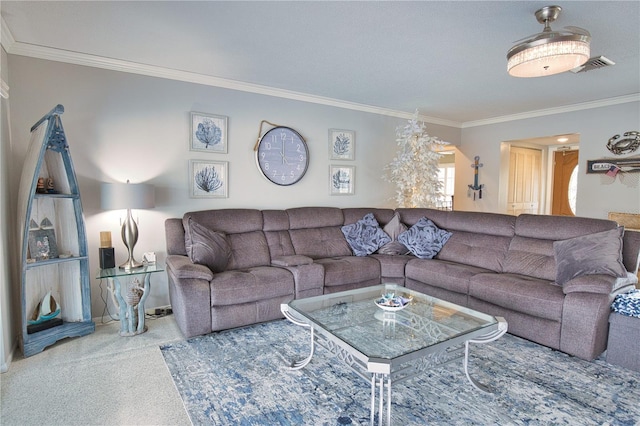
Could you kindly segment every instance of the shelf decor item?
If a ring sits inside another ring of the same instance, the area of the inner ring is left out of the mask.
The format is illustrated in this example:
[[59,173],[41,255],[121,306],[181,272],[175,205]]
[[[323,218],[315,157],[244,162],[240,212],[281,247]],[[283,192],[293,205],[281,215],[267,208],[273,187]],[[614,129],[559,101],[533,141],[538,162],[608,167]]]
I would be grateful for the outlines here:
[[33,356],[61,339],[86,335],[95,331],[95,325],[91,319],[91,302],[86,233],[79,189],[60,115],[65,111],[62,105],[58,105],[31,128],[31,137],[22,172],[18,194],[18,239],[21,250],[21,315],[22,331],[20,344],[25,357]]
[[131,184],[128,179],[125,184],[121,183],[103,183],[101,189],[101,207],[106,210],[114,210],[127,209],[126,218],[122,224],[121,233],[124,244],[128,252],[128,259],[122,264],[118,266],[122,269],[129,270],[139,268],[143,266],[142,262],[136,261],[133,252],[139,236],[137,224],[132,215],[132,209],[149,209],[155,207],[155,200],[154,187],[149,184]]

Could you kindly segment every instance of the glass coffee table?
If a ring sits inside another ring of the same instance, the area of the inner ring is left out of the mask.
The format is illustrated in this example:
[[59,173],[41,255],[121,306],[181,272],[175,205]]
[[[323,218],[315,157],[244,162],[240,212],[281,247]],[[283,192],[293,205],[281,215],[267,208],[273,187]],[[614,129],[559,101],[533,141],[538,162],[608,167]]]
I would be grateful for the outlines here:
[[[430,368],[463,358],[463,365],[466,377],[475,388],[484,391],[489,390],[470,376],[468,369],[469,343],[486,343],[497,339],[507,332],[507,322],[502,318],[488,315],[463,307],[393,284],[382,285],[295,300],[281,306],[282,313],[293,323],[310,329],[310,353],[305,359],[291,363],[289,369],[300,369],[309,364],[314,354],[316,344],[322,346],[371,384],[370,424],[374,424],[376,404],[378,398],[378,422],[381,426],[385,417],[387,424],[391,424],[391,385],[414,377]],[[405,302],[410,299],[404,307],[378,306],[375,302],[384,295],[402,296]]]

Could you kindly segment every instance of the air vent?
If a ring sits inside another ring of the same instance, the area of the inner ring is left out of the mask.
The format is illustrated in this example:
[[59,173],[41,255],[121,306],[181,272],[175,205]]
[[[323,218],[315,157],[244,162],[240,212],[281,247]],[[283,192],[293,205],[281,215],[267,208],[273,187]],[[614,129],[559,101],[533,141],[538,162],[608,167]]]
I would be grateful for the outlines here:
[[615,65],[615,63],[609,59],[603,56],[599,56],[597,57],[592,57],[584,64],[571,70],[571,72],[576,73],[589,71]]

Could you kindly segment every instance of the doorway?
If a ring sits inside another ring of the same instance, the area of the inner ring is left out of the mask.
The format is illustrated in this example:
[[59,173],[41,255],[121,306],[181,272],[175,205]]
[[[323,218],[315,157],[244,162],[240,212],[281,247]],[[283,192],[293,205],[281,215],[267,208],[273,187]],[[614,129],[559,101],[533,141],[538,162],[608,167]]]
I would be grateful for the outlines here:
[[564,194],[555,196],[568,199],[562,209],[563,213],[552,213],[552,205],[556,203],[556,208],[560,207],[559,201],[554,202],[554,175],[558,173],[554,169],[556,151],[562,159],[562,151],[567,152],[562,160],[574,157],[573,161],[577,162],[578,150],[580,139],[580,133],[563,134],[524,139],[503,141],[500,148],[501,154],[499,186],[500,190],[498,202],[507,214],[518,215],[523,213],[538,214],[563,214],[576,215],[577,171],[577,163],[573,166],[561,162],[568,170],[564,170]]
[[578,150],[556,150],[554,154],[552,197],[552,204],[551,215],[575,216],[576,208],[576,198],[578,167]]

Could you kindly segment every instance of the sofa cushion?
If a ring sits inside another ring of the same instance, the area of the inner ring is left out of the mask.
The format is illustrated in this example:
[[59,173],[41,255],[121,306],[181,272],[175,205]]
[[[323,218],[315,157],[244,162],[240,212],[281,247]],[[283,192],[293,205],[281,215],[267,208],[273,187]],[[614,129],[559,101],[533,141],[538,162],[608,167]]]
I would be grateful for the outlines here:
[[390,221],[384,226],[383,231],[390,237],[391,241],[385,244],[376,251],[380,254],[397,255],[404,255],[409,254],[408,248],[403,244],[397,240],[400,234],[408,230],[407,226],[400,221],[400,217],[397,212]]
[[325,282],[324,280],[325,292],[329,292],[326,287],[337,287],[345,285],[373,281],[378,285],[380,282],[380,263],[372,257],[358,257],[350,255],[351,256],[318,259],[314,262],[320,264],[324,267]]
[[208,267],[213,272],[221,272],[225,270],[229,262],[231,255],[231,249],[224,233],[211,230],[196,222],[190,217],[186,219],[188,224],[185,228],[185,247],[188,255],[193,263],[204,265]]
[[305,229],[293,229],[289,231],[290,237],[295,253],[295,254],[308,256],[314,259],[344,256],[352,256],[353,254],[351,249],[340,229],[340,225],[339,226],[325,227]]
[[301,255],[290,255],[288,256],[282,256],[274,257],[271,262],[272,265],[285,267],[305,265],[313,263],[313,259],[309,257]]
[[556,275],[556,266],[553,251],[553,241],[551,240],[530,238],[530,237],[515,236],[512,240],[509,247],[502,272],[524,275],[549,281],[555,281]]
[[469,296],[507,309],[550,320],[561,321],[565,297],[562,287],[552,282],[521,275],[502,273],[484,273],[470,277]]
[[377,221],[372,213],[368,213],[360,220],[355,223],[343,226],[341,230],[353,251],[356,256],[365,256],[374,252],[385,244],[391,241],[390,237],[381,229]]
[[450,291],[463,294],[468,294],[470,282],[471,277],[480,273],[485,273],[489,270],[456,262],[438,260],[436,259],[416,259],[414,258],[407,263],[405,270],[405,274],[406,278]]
[[557,270],[556,283],[563,284],[572,279],[582,275],[599,274],[610,275],[614,277],[626,277],[626,270],[622,262],[622,243],[623,227],[618,228],[610,230],[559,241],[553,242],[554,254]]
[[411,255],[386,255],[377,253],[372,255],[380,263],[381,277],[386,278],[390,278],[394,277],[401,278],[405,278],[405,267],[408,261],[416,258]]
[[292,274],[284,268],[270,267],[263,267],[249,268],[245,270],[228,270],[219,274],[215,274],[210,283],[211,306],[234,305],[287,296],[293,297],[294,291],[294,283]]
[[260,266],[267,266],[271,264],[270,251],[263,231],[253,231],[244,233],[232,234],[228,234],[227,238],[231,247],[232,254],[227,269],[243,269]]
[[398,236],[398,240],[407,247],[412,254],[421,259],[431,259],[439,252],[452,235],[451,232],[438,228],[433,222],[425,217],[423,217],[414,225],[409,229]]
[[436,257],[437,259],[461,263],[498,272],[502,272],[504,261],[508,250],[511,237],[478,233],[449,229],[453,234]]

